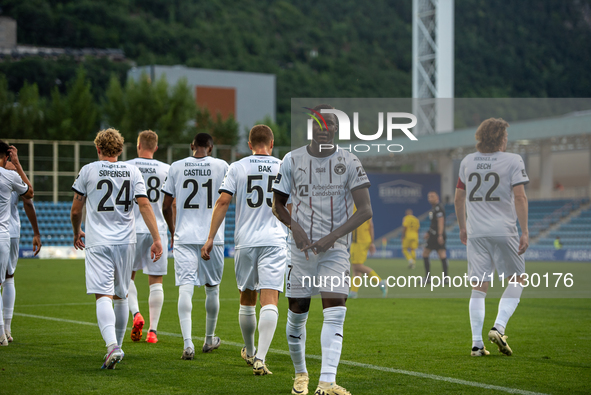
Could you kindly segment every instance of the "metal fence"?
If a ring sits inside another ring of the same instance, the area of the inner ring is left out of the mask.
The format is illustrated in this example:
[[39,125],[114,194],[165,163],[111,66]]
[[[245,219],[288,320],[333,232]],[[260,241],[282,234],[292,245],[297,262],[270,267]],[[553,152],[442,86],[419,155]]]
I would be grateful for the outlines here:
[[[35,190],[36,200],[49,201],[69,200],[74,196],[71,187],[81,167],[98,159],[94,143],[89,141],[64,141],[5,139],[4,141],[17,147],[20,161]],[[158,150],[153,157],[169,164],[191,155],[190,144],[174,144]],[[249,154],[238,152],[234,146],[216,145],[213,150],[212,156],[223,159],[231,163]],[[123,161],[136,157],[135,144],[127,143],[124,147],[122,154],[119,159]],[[292,148],[289,147],[274,147],[273,154],[281,158]]]

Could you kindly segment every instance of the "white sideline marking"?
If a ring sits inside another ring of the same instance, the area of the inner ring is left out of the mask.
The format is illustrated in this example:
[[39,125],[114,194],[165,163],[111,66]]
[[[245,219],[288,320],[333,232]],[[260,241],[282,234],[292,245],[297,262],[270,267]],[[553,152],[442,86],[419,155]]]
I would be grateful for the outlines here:
[[[340,360],[340,364],[345,365],[358,367],[380,371],[411,376],[462,385],[500,391],[513,394],[528,395],[547,395],[547,394],[487,384],[459,379],[431,374],[379,366],[371,364],[361,363],[353,361],[344,360]],[[90,326],[99,326],[95,323],[73,320],[59,318],[20,313],[12,313],[14,315],[31,318]],[[173,337],[182,337],[182,334],[168,332],[158,331],[158,334]],[[284,355],[289,355],[289,351],[274,349],[269,349],[269,352]],[[223,341],[220,343],[243,348],[243,344],[230,341]],[[305,358],[320,360],[322,359],[320,355],[307,354]],[[193,336],[194,340],[204,341],[204,337]]]
[[[75,303],[65,303],[45,304],[41,304],[19,305],[15,306],[18,308],[23,307],[35,307],[58,306],[64,306],[87,305],[95,305],[97,302],[77,302]],[[239,301],[239,298],[220,298],[219,301]],[[165,303],[176,303],[179,301],[177,300],[170,299],[162,301]],[[192,299],[193,302],[203,302],[207,299],[201,299]],[[145,301],[141,300],[143,301],[139,301],[140,304],[148,304],[147,300]]]

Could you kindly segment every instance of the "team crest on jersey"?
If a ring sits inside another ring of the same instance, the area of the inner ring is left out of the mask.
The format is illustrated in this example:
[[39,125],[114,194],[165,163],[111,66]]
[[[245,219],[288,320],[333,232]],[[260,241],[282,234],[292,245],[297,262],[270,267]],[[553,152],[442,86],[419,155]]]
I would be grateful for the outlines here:
[[343,164],[340,163],[336,165],[335,164],[334,171],[337,175],[341,175],[345,173],[346,171],[346,166]]

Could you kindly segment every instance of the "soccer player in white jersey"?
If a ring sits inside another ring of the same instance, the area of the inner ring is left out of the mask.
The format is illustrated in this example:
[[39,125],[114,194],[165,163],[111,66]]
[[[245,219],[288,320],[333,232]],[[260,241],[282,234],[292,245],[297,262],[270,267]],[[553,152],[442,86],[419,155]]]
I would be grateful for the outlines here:
[[[460,240],[467,245],[468,275],[478,277],[480,281],[473,289],[469,305],[470,318],[473,342],[471,356],[489,355],[482,340],[482,331],[485,315],[485,297],[495,269],[498,275],[514,281],[509,283],[503,294],[499,303],[498,312],[494,325],[488,334],[489,340],[497,345],[500,352],[508,356],[513,353],[506,341],[505,329],[520,300],[525,269],[523,254],[529,246],[528,221],[528,205],[524,187],[529,181],[522,158],[516,154],[504,152],[507,145],[507,131],[508,123],[501,119],[491,118],[483,122],[476,131],[477,152],[467,155],[461,162],[455,197],[455,208],[460,230]],[[521,237],[518,233],[517,219],[521,227]]]
[[[13,190],[11,198],[11,211],[9,228],[11,248],[9,262],[5,280],[2,286],[2,294],[3,312],[5,332],[9,343],[13,341],[11,325],[14,309],[16,295],[14,277],[19,255],[19,249],[21,225],[18,207],[19,194]],[[22,197],[24,209],[34,231],[33,242],[34,257],[40,252],[42,243],[37,220],[35,208],[32,200]],[[15,166],[10,162],[6,162],[4,167],[8,170],[16,170]]]
[[[9,145],[0,140],[0,287],[5,292],[5,279],[9,266],[11,251],[10,220],[12,203],[11,202],[13,191],[19,195],[26,199],[32,199],[34,194],[33,189],[20,164],[17,148]],[[0,298],[0,346],[8,346],[9,342],[6,334],[3,313],[3,298]],[[9,160],[13,164],[16,171],[6,170],[6,165]]]
[[[265,359],[276,329],[278,317],[277,307],[279,295],[283,290],[286,263],[285,228],[272,213],[272,189],[281,161],[271,155],[274,139],[272,130],[267,125],[255,125],[250,131],[248,144],[253,154],[231,164],[220,189],[220,196],[215,205],[208,239],[202,250],[202,258],[209,261],[215,237],[223,222],[233,195],[236,197],[235,260],[235,271],[240,297],[239,322],[245,345],[241,352],[243,359],[252,367],[255,375],[272,374],[266,366]],[[255,349],[256,311],[257,292],[260,292],[260,312],[258,329],[259,333],[258,349]]]
[[[324,320],[321,336],[322,356],[321,376],[315,395],[340,395],[350,393],[336,383],[336,374],[341,352],[347,298],[350,281],[350,268],[348,247],[351,240],[350,233],[372,217],[372,212],[369,193],[369,179],[356,156],[348,151],[337,149],[334,143],[334,136],[338,128],[337,118],[332,114],[324,113],[326,128],[313,124],[313,138],[310,144],[290,152],[284,158],[274,185],[273,213],[292,231],[291,262],[288,266],[286,295],[289,299],[288,321],[286,331],[291,357],[294,364],[296,376],[292,394],[308,394],[308,376],[305,361],[306,322],[312,295],[320,293],[322,297]],[[286,206],[288,196],[292,198],[291,216]],[[316,112],[333,107],[322,105],[314,108]],[[353,203],[358,208],[353,214]]]
[[[150,203],[146,195],[146,188],[141,174],[136,166],[116,160],[122,151],[124,141],[118,130],[108,129],[99,132],[94,140],[99,160],[84,166],[80,171],[72,187],[75,193],[71,213],[71,219],[74,235],[74,245],[76,249],[86,249],[85,267],[87,294],[95,294],[97,322],[108,351],[102,368],[114,369],[116,364],[123,358],[122,343],[125,335],[129,314],[127,297],[136,245],[135,220],[133,210],[134,198],[139,206],[139,210],[153,238],[151,253],[153,260],[157,261],[162,255],[162,246],[155,217]],[[86,233],[81,230],[82,214],[84,206],[86,207]]]
[[[134,263],[128,294],[129,308],[133,318],[133,326],[131,332],[131,340],[137,342],[142,339],[142,331],[145,321],[139,309],[137,289],[135,285],[135,276],[137,271],[141,269],[149,276],[149,300],[148,298],[150,324],[146,342],[151,343],[157,343],[157,328],[163,304],[163,275],[167,275],[167,266],[168,248],[164,245],[162,257],[154,263],[150,258],[150,247],[152,240],[150,232],[140,214],[137,203],[134,207],[134,213],[136,220],[136,230],[137,240]],[[161,240],[166,244],[167,238],[167,226],[163,216],[162,209],[163,195],[160,190],[167,177],[170,166],[153,158],[154,154],[158,148],[158,135],[149,129],[138,134],[137,147],[138,157],[127,162],[139,168],[146,186],[146,194],[152,206],[156,219]]]
[[[192,299],[195,286],[205,286],[206,336],[202,349],[204,353],[210,352],[219,347],[221,338],[214,336],[219,310],[219,285],[223,274],[224,258],[224,226],[223,221],[215,237],[210,261],[206,262],[201,258],[201,249],[206,242],[215,201],[219,198],[219,189],[228,169],[228,164],[224,161],[210,156],[213,148],[213,139],[208,133],[199,133],[195,137],[191,145],[193,155],[173,163],[170,168],[168,178],[162,189],[165,194],[163,212],[173,238],[175,270],[175,282],[179,289],[178,312],[184,344],[182,359],[189,360],[194,358],[195,347],[192,341]],[[173,216],[173,198],[177,199],[176,220]]]

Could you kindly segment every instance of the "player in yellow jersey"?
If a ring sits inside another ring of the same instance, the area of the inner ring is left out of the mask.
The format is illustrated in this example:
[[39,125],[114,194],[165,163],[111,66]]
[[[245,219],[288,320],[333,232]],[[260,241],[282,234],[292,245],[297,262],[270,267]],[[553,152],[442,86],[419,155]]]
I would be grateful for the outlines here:
[[[365,274],[367,274],[371,282],[371,277],[377,277],[379,281],[379,285],[382,291],[383,297],[386,297],[388,289],[384,280],[371,268],[365,265],[364,264],[367,258],[368,250],[371,256],[376,252],[376,248],[374,244],[374,231],[373,222],[371,219],[365,222],[352,232],[352,241],[350,249],[351,260],[353,275],[355,277],[361,277]],[[358,289],[360,288],[353,285],[357,282],[359,284],[359,278],[355,281],[352,280],[350,289],[349,298],[354,299],[358,297]],[[357,210],[354,206],[354,212]]]
[[403,226],[402,245],[402,251],[404,255],[409,263],[408,268],[413,270],[415,266],[416,253],[415,251],[418,247],[418,236],[420,225],[418,218],[414,216],[411,209],[406,209],[406,215],[403,219],[402,226]]

